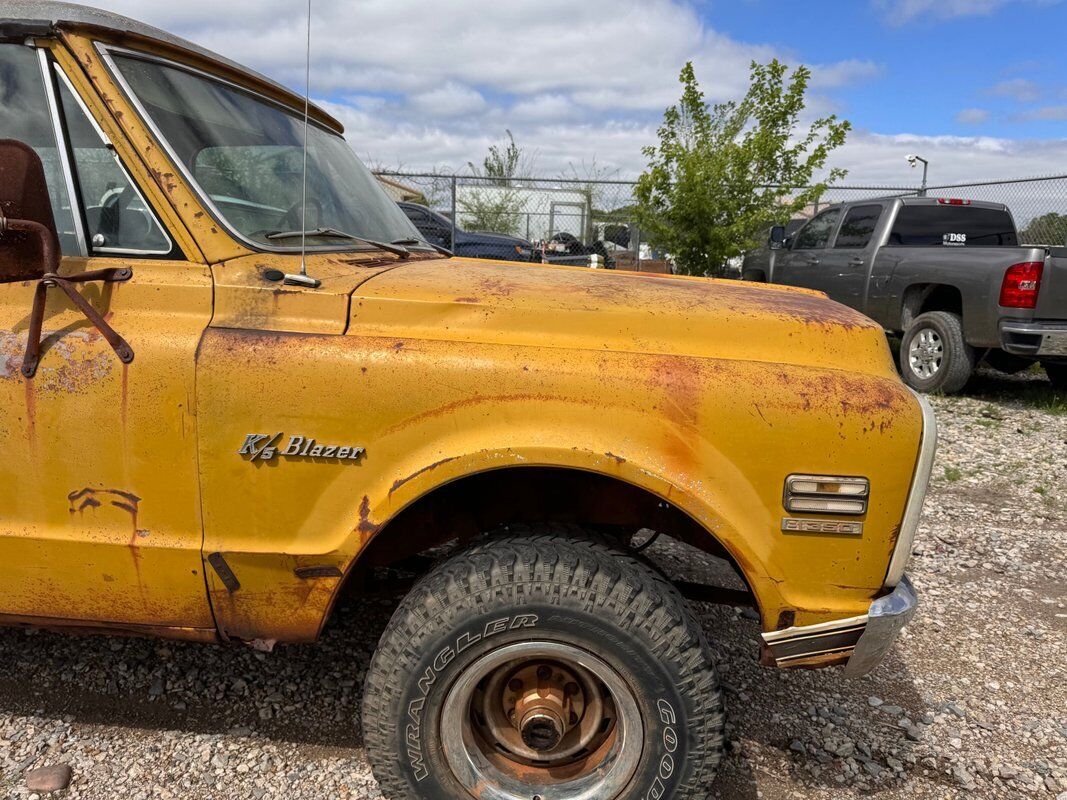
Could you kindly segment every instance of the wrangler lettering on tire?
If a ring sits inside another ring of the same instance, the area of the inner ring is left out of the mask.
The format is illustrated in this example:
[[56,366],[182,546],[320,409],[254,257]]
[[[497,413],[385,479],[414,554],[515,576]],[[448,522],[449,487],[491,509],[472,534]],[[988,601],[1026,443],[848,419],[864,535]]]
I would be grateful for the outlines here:
[[476,797],[499,800],[572,800],[632,800],[704,797],[722,753],[723,713],[716,671],[705,638],[675,589],[636,556],[572,527],[512,528],[505,535],[486,538],[444,562],[417,584],[395,613],[383,636],[368,673],[363,716],[365,744],[384,793],[394,800]]

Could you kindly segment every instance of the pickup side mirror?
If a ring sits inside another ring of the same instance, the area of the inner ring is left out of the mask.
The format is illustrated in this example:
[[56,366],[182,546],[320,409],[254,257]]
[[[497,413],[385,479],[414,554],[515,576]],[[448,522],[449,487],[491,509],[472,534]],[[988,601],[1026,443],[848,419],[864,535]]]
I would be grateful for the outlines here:
[[780,225],[776,225],[772,227],[768,241],[770,249],[774,250],[781,249],[785,246],[786,240],[786,231],[785,226]]
[[45,274],[55,272],[59,263],[59,241],[41,159],[34,150],[23,142],[12,140],[0,140],[0,283],[18,282],[41,279]]
[[41,160],[35,151],[23,142],[8,139],[0,141],[0,283],[36,281],[27,339],[26,351],[20,371],[26,379],[34,378],[41,355],[41,337],[48,288],[59,288],[102,334],[124,364],[134,359],[133,350],[92,305],[75,290],[75,284],[95,281],[120,282],[132,278],[131,268],[110,268],[65,275],[59,273],[59,241]]

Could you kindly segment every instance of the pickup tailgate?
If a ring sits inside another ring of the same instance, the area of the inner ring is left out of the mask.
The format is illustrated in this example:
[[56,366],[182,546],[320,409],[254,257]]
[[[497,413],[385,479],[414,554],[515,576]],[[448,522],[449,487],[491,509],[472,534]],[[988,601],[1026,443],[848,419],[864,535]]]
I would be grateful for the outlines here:
[[1034,315],[1035,320],[1048,320],[1067,321],[1067,247],[1058,247],[1051,249],[1046,262]]

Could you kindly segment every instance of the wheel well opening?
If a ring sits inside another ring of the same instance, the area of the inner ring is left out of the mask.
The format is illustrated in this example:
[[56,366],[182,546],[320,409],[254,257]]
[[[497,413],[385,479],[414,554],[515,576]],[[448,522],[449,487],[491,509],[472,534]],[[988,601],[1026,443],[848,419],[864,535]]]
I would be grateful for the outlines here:
[[[660,543],[650,550],[651,560],[672,579],[679,579],[682,585],[697,586],[696,577],[711,577],[711,584],[726,591],[721,596],[709,591],[696,598],[712,602],[741,602],[752,594],[740,567],[714,535],[678,507],[640,487],[612,477],[580,470],[543,467],[510,467],[469,476],[436,488],[407,507],[381,529],[358,557],[342,590],[347,596],[381,592],[380,575],[404,575],[409,582],[428,570],[439,556],[477,536],[513,524],[563,523],[577,525],[612,537],[627,546],[636,534],[639,541],[657,533]],[[666,559],[660,557],[664,540],[674,545]],[[687,558],[682,551],[695,551]]]
[[945,311],[963,316],[963,304],[961,292],[957,287],[941,284],[921,284],[909,287],[905,292],[903,298],[901,325],[902,331],[907,329],[914,318],[929,311]]

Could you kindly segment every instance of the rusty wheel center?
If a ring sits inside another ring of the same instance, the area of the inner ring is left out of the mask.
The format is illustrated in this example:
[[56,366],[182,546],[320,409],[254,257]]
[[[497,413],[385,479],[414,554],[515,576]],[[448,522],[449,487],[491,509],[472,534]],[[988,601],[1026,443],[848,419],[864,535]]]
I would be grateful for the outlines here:
[[[505,680],[498,680],[496,675],[490,675],[482,688],[484,701],[491,704],[498,697],[510,729],[500,727],[491,711],[486,718],[491,735],[502,741],[514,743],[513,730],[517,731],[523,745],[536,754],[535,759],[552,758],[552,754],[572,751],[574,747],[561,747],[570,732],[584,723],[589,728],[594,714],[604,715],[601,689],[590,676],[583,675],[581,682],[573,669],[562,663],[532,661],[517,666],[509,665],[502,667]],[[594,695],[589,717],[585,715],[587,693]],[[587,745],[592,737],[578,736],[579,741]]]
[[[501,665],[483,677],[476,688],[472,702],[471,724],[488,757],[504,769],[516,765],[545,769],[555,769],[581,762],[590,762],[593,754],[602,755],[603,746],[614,733],[615,710],[608,691],[592,673],[576,665],[555,660],[531,659]],[[595,763],[585,763],[584,769],[595,769]]]
[[[446,757],[460,782],[469,787],[494,787],[485,798],[567,798],[610,798],[623,788],[641,755],[641,719],[631,692],[618,675],[600,660],[569,645],[533,642],[513,645],[488,655],[470,667],[449,693],[442,722]],[[449,735],[453,721],[458,723],[463,736]]]

